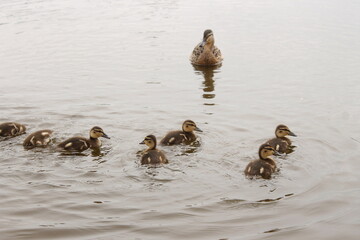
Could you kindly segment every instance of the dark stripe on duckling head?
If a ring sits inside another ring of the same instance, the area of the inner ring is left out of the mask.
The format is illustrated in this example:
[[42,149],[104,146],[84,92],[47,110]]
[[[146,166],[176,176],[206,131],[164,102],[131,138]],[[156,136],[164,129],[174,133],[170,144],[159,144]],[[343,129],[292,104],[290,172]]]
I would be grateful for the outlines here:
[[288,135],[296,137],[296,134],[291,131],[290,130],[286,125],[281,124],[279,125],[278,125],[275,131],[275,135],[277,132],[278,131],[283,131],[287,133]]
[[[275,153],[275,149],[270,145],[267,143],[263,144],[259,147],[259,152],[258,152],[260,159],[264,159],[262,155],[262,151],[264,150],[271,151],[274,153]],[[272,155],[271,153],[270,155]]]
[[[155,136],[153,135],[149,135],[145,137],[143,141],[138,144],[145,144],[150,147],[152,148],[150,149],[155,149],[157,145],[157,141]],[[150,146],[151,142],[153,146]]]
[[97,126],[96,126],[92,128],[91,131],[92,132],[98,133],[101,135],[98,137],[103,137],[109,139],[111,138],[106,134],[104,133],[103,129]]
[[213,34],[212,30],[208,29],[204,31],[203,38],[204,42],[209,36],[213,35]]

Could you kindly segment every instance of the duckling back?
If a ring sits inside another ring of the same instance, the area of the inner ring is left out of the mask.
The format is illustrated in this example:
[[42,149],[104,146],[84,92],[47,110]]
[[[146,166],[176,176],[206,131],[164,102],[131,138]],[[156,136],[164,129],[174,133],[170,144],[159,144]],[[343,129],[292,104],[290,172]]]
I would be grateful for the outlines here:
[[26,132],[26,128],[24,125],[14,122],[8,122],[0,124],[0,137],[14,137],[22,134]]
[[83,137],[72,137],[59,144],[58,143],[58,148],[67,151],[81,152],[87,150],[89,147],[90,149],[91,144],[88,139],[87,139]]
[[51,134],[54,132],[51,130],[39,130],[41,131],[37,131],[31,134],[24,140],[23,145],[25,148],[30,149],[36,147],[46,147],[51,141]]
[[196,140],[196,136],[193,132],[175,131],[171,131],[173,132],[169,132],[160,142],[161,145],[168,145],[166,146],[176,145],[184,143],[185,144],[190,143]]
[[254,177],[258,176],[263,178],[264,179],[270,179],[272,174],[275,170],[276,167],[270,164],[263,160],[259,159],[251,162],[247,165],[244,171],[245,175],[251,178]]
[[282,138],[276,138],[270,139],[270,140],[266,142],[274,148],[274,149],[280,153],[290,153],[291,151],[291,147],[290,149],[291,144],[291,140],[285,137],[280,137]]
[[150,150],[148,151],[143,155],[141,159],[141,163],[142,165],[147,164],[164,164],[168,163],[168,161],[166,157],[163,152],[157,149],[153,149],[155,150]]

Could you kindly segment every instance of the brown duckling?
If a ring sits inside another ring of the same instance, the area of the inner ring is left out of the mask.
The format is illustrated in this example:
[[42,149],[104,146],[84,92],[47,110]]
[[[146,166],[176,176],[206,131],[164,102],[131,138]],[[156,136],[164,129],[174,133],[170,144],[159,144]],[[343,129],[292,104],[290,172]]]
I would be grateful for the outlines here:
[[46,147],[51,141],[51,134],[54,132],[51,130],[39,130],[41,131],[37,131],[31,134],[24,140],[23,145],[26,149],[30,149],[36,147]]
[[156,137],[153,135],[149,135],[145,137],[145,139],[139,144],[146,144],[148,147],[148,149],[144,151],[144,153],[141,159],[141,163],[142,165],[147,164],[155,164],[168,163],[168,161],[165,156],[164,153],[156,148],[157,144]]
[[245,175],[251,178],[256,177],[261,177],[265,179],[270,179],[273,172],[275,172],[276,168],[276,164],[274,160],[269,157],[274,154],[276,152],[274,148],[270,145],[266,143],[262,145],[261,145],[259,149],[259,155],[260,159],[250,162],[246,167],[244,171]]
[[95,126],[90,131],[90,137],[89,139],[82,137],[74,137],[70,138],[59,144],[58,143],[58,148],[59,148],[66,151],[75,152],[81,152],[88,149],[89,148],[93,149],[97,149],[101,147],[102,144],[98,137],[102,137],[110,139],[104,132],[102,128]]
[[276,138],[269,140],[266,142],[271,145],[277,152],[282,153],[290,153],[294,150],[291,149],[295,147],[294,146],[293,147],[290,139],[286,137],[287,135],[296,137],[296,135],[286,126],[281,124],[277,126],[275,132]]
[[192,64],[197,65],[208,66],[221,64],[221,63],[223,59],[221,52],[214,44],[215,41],[214,36],[212,30],[208,29],[204,31],[203,38],[202,42],[197,45],[194,49],[190,57],[190,60]]
[[18,123],[12,122],[8,122],[0,124],[0,137],[14,137],[25,133],[26,131],[26,127],[23,125]]
[[195,131],[202,132],[202,130],[196,126],[195,122],[191,120],[186,120],[182,125],[182,130],[169,132],[161,141],[162,146],[163,145],[174,145],[183,143],[188,144],[193,143],[196,139],[196,135],[192,132]]

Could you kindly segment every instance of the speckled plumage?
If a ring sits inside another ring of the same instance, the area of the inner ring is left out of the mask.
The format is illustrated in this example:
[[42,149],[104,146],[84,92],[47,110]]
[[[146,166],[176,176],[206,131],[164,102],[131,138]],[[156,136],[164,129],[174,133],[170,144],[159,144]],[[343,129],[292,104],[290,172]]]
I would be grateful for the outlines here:
[[197,65],[208,66],[221,64],[223,57],[219,48],[214,45],[214,41],[213,32],[210,30],[205,30],[203,38],[203,41],[196,46],[193,51],[190,57],[190,60],[192,64]]
[[24,125],[14,122],[8,122],[0,124],[0,137],[14,137],[25,133],[26,132],[26,128]]
[[41,130],[30,134],[25,140],[24,139],[23,145],[25,148],[30,149],[36,147],[46,147],[51,141],[51,134],[54,132],[51,130]]
[[164,164],[168,163],[168,161],[165,155],[162,151],[157,149],[157,144],[156,137],[153,135],[149,135],[145,137],[145,139],[139,144],[146,144],[148,147],[148,149],[144,151],[144,153],[141,158],[141,163],[142,165],[147,164]]
[[161,141],[160,144],[164,145],[168,145],[189,144],[195,141],[197,138],[193,131],[201,131],[192,120],[185,120],[182,126],[182,130],[174,131],[169,132]]
[[260,146],[259,151],[259,157],[260,159],[250,162],[246,167],[244,171],[245,175],[251,178],[256,177],[260,177],[264,179],[270,179],[273,172],[275,172],[276,168],[276,164],[274,160],[269,157],[276,151],[268,144],[264,144]]

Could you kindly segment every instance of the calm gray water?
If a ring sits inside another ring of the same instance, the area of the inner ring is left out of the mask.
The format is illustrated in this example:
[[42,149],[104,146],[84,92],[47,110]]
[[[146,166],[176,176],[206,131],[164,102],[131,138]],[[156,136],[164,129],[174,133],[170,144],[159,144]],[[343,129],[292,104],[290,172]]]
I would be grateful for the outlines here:
[[[105,0],[1,0],[0,8],[0,122],[15,121],[27,124],[28,133],[45,128],[53,129],[56,142],[75,135],[87,135],[90,127],[100,125],[112,139],[104,140],[101,156],[86,151],[84,156],[62,156],[51,148],[25,151],[21,145],[26,135],[0,142],[0,239],[202,239],[227,240],[284,239],[358,239],[360,232],[360,153],[359,102],[360,60],[360,2],[356,0],[206,0],[195,1],[185,0]],[[295,153],[275,159],[281,171],[270,181],[246,179],[242,172],[249,161],[256,158],[259,145],[273,136],[275,127],[281,123],[288,125],[298,136],[293,142],[297,147]],[[161,168],[140,167],[137,152],[143,148],[139,143],[147,135],[164,136],[167,131],[179,129],[185,119],[193,119],[204,132],[199,135],[201,146],[162,147],[171,163]],[[208,28],[214,31],[217,46],[222,50],[225,60],[220,68],[207,70],[193,68],[188,59],[193,48],[201,39],[203,31]]]

